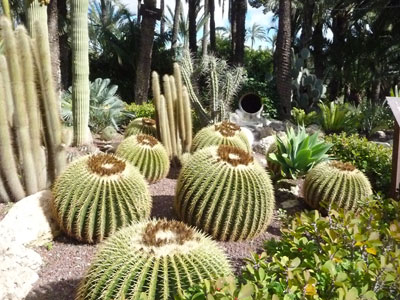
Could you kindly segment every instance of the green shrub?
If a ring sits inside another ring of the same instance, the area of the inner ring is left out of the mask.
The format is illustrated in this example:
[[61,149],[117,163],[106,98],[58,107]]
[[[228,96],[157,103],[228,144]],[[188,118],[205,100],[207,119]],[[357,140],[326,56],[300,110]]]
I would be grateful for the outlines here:
[[359,208],[359,202],[372,195],[371,185],[367,177],[350,163],[345,163],[338,161],[330,161],[320,164],[311,170],[307,175],[304,182],[304,201],[314,209],[319,209],[333,204],[338,207],[343,208],[346,210],[353,210],[357,211]]
[[89,299],[104,300],[118,299],[169,300],[181,294],[183,290],[206,279],[215,279],[221,276],[228,276],[232,274],[227,257],[217,243],[202,233],[178,221],[150,220],[136,223],[117,232],[104,243],[96,255],[79,287],[76,300],[85,300]]
[[133,103],[130,104],[125,106],[125,110],[135,116],[133,117],[135,118],[149,118],[154,119],[155,115],[155,108],[153,104],[153,103],[148,102],[150,103],[145,103],[140,105]]
[[400,204],[394,200],[370,199],[363,203],[363,208],[359,214],[342,210],[331,210],[327,216],[322,216],[316,211],[298,213],[293,217],[284,216],[281,240],[270,240],[265,243],[266,254],[254,254],[248,261],[242,275],[236,281],[230,278],[220,279],[216,281],[207,281],[188,290],[181,299],[190,300],[223,299],[304,300],[308,299],[321,300],[400,300]]
[[318,105],[321,111],[320,114],[320,123],[322,127],[326,133],[339,133],[343,131],[348,128],[351,119],[350,117],[351,113],[348,104],[337,104],[332,101],[327,105],[322,102]]
[[269,151],[267,155],[267,160],[273,164],[280,166],[280,169],[283,176],[288,178],[290,177],[295,178],[298,176],[303,175],[317,164],[324,161],[328,160],[327,152],[332,145],[318,139],[318,131],[311,136],[309,136],[306,132],[304,127],[299,127],[296,133],[293,128],[289,128],[283,138],[276,136],[276,150],[272,153]]
[[291,112],[292,118],[294,123],[298,125],[308,126],[310,125],[318,122],[318,116],[316,112],[315,111],[309,112],[311,113],[307,113],[302,109],[298,109],[300,108],[293,107]]
[[237,240],[250,239],[265,231],[272,219],[275,203],[273,187],[267,172],[259,165],[249,153],[236,147],[225,145],[221,145],[217,147],[209,147],[196,151],[184,164],[178,179],[174,204],[176,213],[180,219],[189,224],[196,226],[219,240]]
[[368,141],[367,139],[356,134],[348,135],[345,133],[339,134],[341,135],[334,134],[325,137],[325,141],[333,145],[329,152],[334,158],[344,162],[349,162],[352,164],[365,174],[370,180],[374,190],[382,192],[385,194],[389,193],[391,177],[392,159],[392,150],[384,146]]

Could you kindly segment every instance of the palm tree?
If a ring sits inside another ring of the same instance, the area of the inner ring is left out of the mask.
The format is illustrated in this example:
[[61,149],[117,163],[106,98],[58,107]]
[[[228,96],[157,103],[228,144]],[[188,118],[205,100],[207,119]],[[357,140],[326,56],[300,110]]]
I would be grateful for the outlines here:
[[52,66],[54,81],[56,86],[56,90],[60,92],[61,82],[60,56],[60,41],[59,27],[58,0],[52,0],[48,5],[47,11],[48,17],[48,27],[50,47],[52,50],[52,54],[51,58]]
[[251,48],[252,50],[255,42],[255,41],[259,40],[261,41],[265,41],[267,40],[267,36],[266,31],[260,24],[254,23],[253,23],[252,27],[248,28],[246,34],[246,40],[249,39],[251,40]]
[[175,3],[175,10],[173,15],[171,10],[168,5],[167,7],[169,11],[173,17],[172,36],[172,44],[171,46],[174,52],[175,57],[176,55],[176,49],[178,45],[178,37],[179,27],[180,15],[182,8],[182,4],[181,0],[176,0]]
[[291,79],[291,59],[290,55],[291,49],[291,0],[279,0],[279,24],[276,49],[277,60],[276,71],[277,88],[280,99],[280,114],[285,119],[289,119],[291,116],[291,98],[292,94]]
[[245,22],[247,10],[247,0],[230,0],[230,18],[232,33],[232,45],[231,62],[235,65],[243,65],[244,61],[244,47],[246,31],[245,26]]
[[199,12],[200,0],[187,0],[188,2],[188,10],[189,30],[189,47],[191,52],[195,55],[197,54],[197,26],[196,22],[198,13]]

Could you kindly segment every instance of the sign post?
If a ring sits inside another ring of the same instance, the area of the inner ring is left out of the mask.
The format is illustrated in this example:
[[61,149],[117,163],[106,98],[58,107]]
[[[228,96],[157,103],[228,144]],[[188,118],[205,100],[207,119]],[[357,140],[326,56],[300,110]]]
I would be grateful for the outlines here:
[[400,97],[388,97],[386,98],[395,118],[394,132],[393,143],[392,168],[391,186],[390,195],[393,199],[398,199],[398,196],[400,184],[400,137]]

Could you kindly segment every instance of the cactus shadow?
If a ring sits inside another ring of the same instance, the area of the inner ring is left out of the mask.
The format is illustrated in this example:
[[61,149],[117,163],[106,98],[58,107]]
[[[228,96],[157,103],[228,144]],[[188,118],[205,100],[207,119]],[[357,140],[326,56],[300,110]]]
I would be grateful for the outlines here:
[[68,280],[62,280],[48,283],[48,284],[34,288],[26,297],[25,300],[56,300],[54,299],[61,300],[74,300],[79,283],[81,279],[70,279]]
[[169,220],[176,219],[178,219],[175,213],[173,206],[174,196],[170,195],[158,195],[156,196],[152,196],[153,201],[153,205],[151,213],[151,217],[154,218],[165,218]]

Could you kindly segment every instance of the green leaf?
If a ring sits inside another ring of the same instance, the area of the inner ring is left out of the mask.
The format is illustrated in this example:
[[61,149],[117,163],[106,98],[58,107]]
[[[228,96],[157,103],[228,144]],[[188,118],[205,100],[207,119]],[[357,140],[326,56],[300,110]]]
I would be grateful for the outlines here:
[[354,287],[350,289],[346,294],[345,300],[357,300],[358,298],[358,292],[356,288]]

